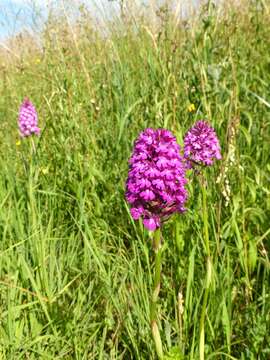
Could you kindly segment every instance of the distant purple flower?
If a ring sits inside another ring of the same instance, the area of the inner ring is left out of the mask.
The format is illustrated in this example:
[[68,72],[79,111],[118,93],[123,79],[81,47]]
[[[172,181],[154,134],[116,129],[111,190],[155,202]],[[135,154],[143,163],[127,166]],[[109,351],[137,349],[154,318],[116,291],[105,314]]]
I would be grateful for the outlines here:
[[180,154],[180,147],[177,143],[175,138],[170,131],[163,129],[155,129],[148,128],[141,133],[135,142],[133,153],[129,161],[130,166],[126,186],[126,198],[132,207],[130,211],[133,218],[137,220],[142,216],[144,226],[149,230],[153,231],[160,226],[162,222],[169,218],[175,212],[184,212],[184,204],[187,198],[187,193],[185,187],[186,182],[185,175],[185,169],[182,156]]
[[188,163],[188,167],[193,167],[194,164],[210,166],[215,159],[221,159],[220,148],[220,144],[214,129],[205,121],[198,121],[187,133],[184,139],[184,156]]
[[19,126],[20,134],[22,137],[26,137],[31,135],[34,134],[39,135],[40,131],[40,129],[38,126],[38,118],[36,110],[34,106],[29,99],[26,98],[23,102],[20,107],[18,122]]

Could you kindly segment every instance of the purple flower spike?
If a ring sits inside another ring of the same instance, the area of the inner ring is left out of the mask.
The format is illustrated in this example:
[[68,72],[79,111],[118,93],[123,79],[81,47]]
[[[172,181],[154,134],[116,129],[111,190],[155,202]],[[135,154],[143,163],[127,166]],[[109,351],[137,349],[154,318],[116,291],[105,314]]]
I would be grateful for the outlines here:
[[149,128],[143,131],[139,136],[135,142],[133,153],[129,161],[129,169],[128,178],[126,184],[126,198],[132,207],[130,211],[133,218],[137,220],[142,216],[144,225],[149,231],[154,231],[175,212],[184,212],[184,204],[187,198],[185,172],[184,160],[180,153],[180,147],[177,143],[175,138],[170,131],[163,129],[154,130]]
[[198,121],[187,133],[184,139],[184,156],[187,161],[187,167],[191,168],[195,164],[208,166],[212,165],[215,159],[221,159],[220,148],[220,144],[214,129],[205,121]]
[[33,134],[39,135],[40,131],[40,129],[38,126],[38,118],[36,110],[34,106],[29,99],[26,98],[23,102],[20,107],[18,123],[21,137],[25,137],[29,136]]

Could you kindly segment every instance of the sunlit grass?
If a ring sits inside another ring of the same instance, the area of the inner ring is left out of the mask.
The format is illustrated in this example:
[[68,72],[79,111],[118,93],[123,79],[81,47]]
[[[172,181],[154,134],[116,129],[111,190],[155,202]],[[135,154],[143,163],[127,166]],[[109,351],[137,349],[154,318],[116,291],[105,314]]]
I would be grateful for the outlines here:
[[[0,225],[0,357],[6,359],[157,359],[149,328],[150,316],[149,294],[154,285],[150,283],[153,258],[149,236],[141,224],[132,220],[123,197],[130,153],[135,139],[145,127],[166,127],[176,135],[180,145],[187,129],[198,119],[205,118],[214,126],[221,141],[223,160],[206,171],[209,233],[214,276],[205,317],[205,339],[206,359],[268,359],[270,355],[270,280],[269,276],[270,158],[270,115],[269,8],[265,2],[258,1],[253,5],[249,2],[238,8],[231,6],[221,12],[213,7],[203,8],[198,18],[175,25],[175,20],[164,8],[155,26],[146,19],[119,19],[111,25],[112,33],[100,36],[85,21],[75,33],[63,21],[54,32],[45,29],[43,34],[44,48],[24,53],[1,65],[0,130],[1,134]],[[199,326],[204,287],[205,272],[201,192],[196,179],[191,179],[187,212],[170,220],[164,230],[163,272],[159,303],[162,308],[162,339],[165,350],[175,354],[172,358],[199,359]],[[17,125],[18,107],[26,95],[37,107],[42,134],[35,142],[36,151],[33,156],[29,139],[19,140]]]

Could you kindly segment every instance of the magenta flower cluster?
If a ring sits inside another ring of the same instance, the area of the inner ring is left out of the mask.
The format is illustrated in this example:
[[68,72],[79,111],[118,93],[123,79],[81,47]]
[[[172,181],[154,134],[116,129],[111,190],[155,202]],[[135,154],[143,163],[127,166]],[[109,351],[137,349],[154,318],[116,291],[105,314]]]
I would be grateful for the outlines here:
[[221,159],[220,147],[218,139],[214,129],[205,121],[198,121],[187,133],[184,139],[184,156],[190,168],[196,165],[203,165],[207,166],[212,165],[215,159]]
[[34,134],[39,135],[40,131],[40,129],[38,126],[38,118],[36,110],[34,106],[29,99],[26,98],[20,106],[18,123],[19,125],[20,134],[22,137],[26,137],[31,135]]
[[185,187],[187,181],[185,177],[185,168],[182,157],[180,154],[180,147],[177,143],[176,139],[169,130],[161,129],[153,130],[155,129],[148,128],[141,133],[135,143],[133,153],[129,161],[130,166],[126,186],[126,199],[131,205],[131,215],[136,220],[142,217],[144,226],[149,230],[153,231],[158,227],[175,212],[183,212],[187,194]]

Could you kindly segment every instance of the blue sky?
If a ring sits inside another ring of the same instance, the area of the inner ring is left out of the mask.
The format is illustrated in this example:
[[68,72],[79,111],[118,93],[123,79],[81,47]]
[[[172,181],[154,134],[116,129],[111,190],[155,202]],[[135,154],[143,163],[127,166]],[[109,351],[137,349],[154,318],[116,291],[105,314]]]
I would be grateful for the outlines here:
[[[92,14],[97,18],[102,14],[106,18],[110,17],[113,12],[117,11],[116,1],[113,2],[108,0],[0,0],[0,41],[19,32],[23,29],[27,29],[31,32],[36,32],[46,20],[48,9],[52,6],[65,6],[66,9],[69,3],[77,4],[82,3],[86,4],[91,11]],[[193,3],[193,5],[198,4],[199,0],[183,0],[181,4]],[[145,3],[150,2],[150,0],[136,0],[137,3]],[[153,2],[160,3],[165,0],[156,0]]]
[[[0,40],[2,40],[9,36],[11,36],[26,28],[30,31],[35,31],[39,29],[41,24],[45,21],[48,13],[48,8],[55,6],[64,6],[68,8],[69,0],[0,0]],[[98,16],[98,13],[103,13],[108,10],[112,11],[113,3],[106,0],[73,0],[74,4],[84,3],[90,9],[91,9],[94,16]]]
[[[33,1],[25,0],[0,0],[0,38],[2,39],[15,34],[24,28],[33,29],[39,25],[34,22],[38,19],[40,20],[46,17],[46,6],[44,6],[47,0],[37,0]],[[38,17],[33,15],[38,13]]]

